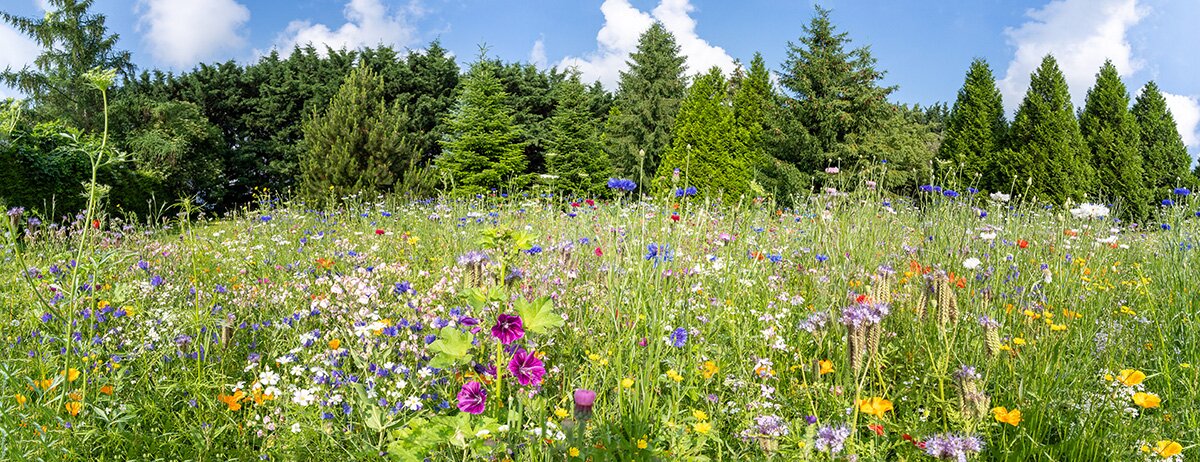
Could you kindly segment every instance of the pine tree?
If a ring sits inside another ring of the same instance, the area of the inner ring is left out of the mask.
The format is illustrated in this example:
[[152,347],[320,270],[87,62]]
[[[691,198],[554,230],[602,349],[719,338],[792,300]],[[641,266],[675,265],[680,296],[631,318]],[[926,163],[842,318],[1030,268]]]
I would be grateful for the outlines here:
[[1006,126],[1002,98],[989,65],[982,59],[975,59],[971,64],[962,87],[959,91],[945,127],[944,138],[939,148],[938,158],[952,163],[956,168],[961,166],[964,180],[969,183],[978,181],[982,189],[993,190],[1008,186],[999,182],[996,176],[992,175],[996,154],[1001,148]]
[[1129,95],[1112,61],[1106,61],[1098,73],[1095,85],[1088,91],[1085,106],[1079,120],[1080,130],[1088,146],[1100,197],[1120,199],[1122,218],[1137,221],[1145,220],[1148,212],[1149,196],[1144,181],[1141,155],[1138,150],[1139,140],[1136,121],[1129,111]]
[[547,155],[548,173],[553,177],[552,184],[562,191],[591,195],[601,195],[605,189],[605,182],[611,174],[611,163],[601,147],[598,128],[589,107],[591,102],[577,72],[573,74],[556,88],[558,104],[550,121],[550,144]]
[[404,123],[402,111],[395,105],[387,105],[383,98],[383,80],[366,66],[359,66],[349,74],[322,115],[310,118],[303,126],[304,142],[300,162],[303,192],[310,198],[343,197],[361,192],[370,193],[387,191],[398,179],[397,175],[408,162],[411,153],[403,140],[401,129]]
[[451,183],[456,194],[470,195],[483,193],[491,189],[517,189],[524,186],[527,181],[523,176],[527,163],[520,140],[522,135],[506,102],[507,95],[496,76],[494,67],[482,58],[473,65],[462,81],[462,90],[456,106],[446,121],[446,138],[442,140],[443,152],[435,163],[445,174],[445,179]]
[[[878,122],[888,117],[891,107],[886,99],[897,87],[879,87],[878,82],[885,74],[875,69],[875,60],[867,47],[845,50],[850,41],[847,33],[837,33],[829,18],[829,10],[817,6],[816,15],[804,29],[805,35],[800,38],[800,44],[788,43],[788,57],[780,74],[780,84],[790,92],[792,98],[790,116],[794,117],[816,144],[816,150],[829,156],[835,149],[836,144],[844,142],[847,135],[854,133],[864,134]],[[807,165],[801,169],[822,170],[826,165]]]
[[[658,187],[666,188],[696,187],[702,194],[715,195],[723,193],[725,198],[733,200],[747,193],[751,177],[746,150],[746,130],[735,123],[733,109],[728,103],[727,83],[720,69],[714,66],[709,72],[697,78],[682,103],[673,130],[674,138],[659,167],[658,176]],[[679,169],[681,173],[679,182],[674,184],[669,181],[675,169]]]
[[1192,162],[1177,128],[1176,122],[1155,82],[1151,81],[1144,86],[1131,111],[1136,121],[1140,138],[1138,148],[1142,154],[1145,184],[1152,195],[1151,199],[1168,197],[1174,187],[1188,181],[1188,168]]
[[656,23],[640,36],[638,47],[627,62],[629,69],[621,73],[613,111],[606,129],[605,146],[617,175],[632,179],[640,184],[651,179],[656,172],[663,153],[671,144],[671,132],[680,103],[686,93],[685,58],[681,56],[673,35],[660,23]]
[[1021,172],[1022,176],[1033,177],[1028,191],[1042,200],[1060,204],[1069,198],[1079,200],[1091,191],[1093,172],[1088,157],[1087,148],[1079,129],[1065,79],[1052,55],[1047,55],[1031,77],[1030,86],[1016,114],[1009,134],[1010,148],[1028,160],[1027,168],[1021,165],[1005,165],[1000,168]]

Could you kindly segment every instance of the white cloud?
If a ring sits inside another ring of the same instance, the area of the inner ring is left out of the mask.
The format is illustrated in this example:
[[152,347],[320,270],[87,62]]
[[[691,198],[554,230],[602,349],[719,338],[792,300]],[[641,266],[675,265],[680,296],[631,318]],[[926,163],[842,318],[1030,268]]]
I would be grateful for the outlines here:
[[598,49],[582,57],[566,57],[557,64],[559,68],[577,67],[585,81],[599,80],[606,88],[615,89],[619,79],[619,73],[627,68],[626,62],[628,55],[636,50],[639,37],[656,21],[661,22],[667,30],[673,34],[682,54],[686,57],[687,73],[693,74],[705,71],[715,65],[730,73],[734,67],[733,60],[724,49],[712,45],[697,35],[695,21],[689,14],[695,9],[689,0],[661,0],[649,14],[634,7],[626,0],[606,0],[600,7],[606,21],[597,35]]
[[[5,44],[0,49],[0,70],[10,68],[14,70],[18,70],[32,64],[34,60],[41,52],[41,48],[34,42],[26,36],[5,23],[0,25],[0,43]],[[16,90],[0,85],[0,99],[21,96]]]
[[176,68],[190,67],[202,61],[219,57],[220,52],[236,50],[244,46],[246,40],[244,27],[251,17],[248,7],[233,0],[140,0],[138,5],[139,15],[138,32],[144,32],[143,39],[146,43],[152,56],[158,61]]
[[544,39],[540,37],[534,44],[529,55],[529,62],[540,69],[544,69],[547,64],[547,58],[545,50]]
[[342,14],[347,21],[335,30],[324,24],[314,24],[308,21],[292,21],[277,39],[275,45],[281,51],[288,52],[296,45],[313,44],[320,53],[325,53],[325,45],[335,49],[352,49],[376,46],[382,44],[402,48],[414,44],[418,38],[413,19],[422,15],[423,11],[415,1],[405,7],[391,9],[380,0],[350,0],[345,6]]
[[1030,10],[1025,14],[1031,19],[1018,27],[1005,29],[1009,41],[1015,48],[1014,58],[1010,61],[1005,77],[998,83],[1004,98],[1006,108],[1011,112],[1019,105],[1028,87],[1030,76],[1047,53],[1054,55],[1069,87],[1073,104],[1083,106],[1087,89],[1094,83],[1095,75],[1106,59],[1110,59],[1124,77],[1142,68],[1142,63],[1133,57],[1131,45],[1126,36],[1129,29],[1140,21],[1146,14],[1145,8],[1140,7],[1136,0],[1053,0],[1040,9]]
[[1196,148],[1200,148],[1200,99],[1194,96],[1178,95],[1166,92],[1161,92],[1176,122],[1178,130],[1185,145],[1195,154],[1200,154]]

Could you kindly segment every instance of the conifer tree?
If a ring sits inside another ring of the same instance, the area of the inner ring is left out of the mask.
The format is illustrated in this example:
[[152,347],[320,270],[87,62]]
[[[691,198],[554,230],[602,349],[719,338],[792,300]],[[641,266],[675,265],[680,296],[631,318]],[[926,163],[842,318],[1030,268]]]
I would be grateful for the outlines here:
[[1112,61],[1106,61],[1098,73],[1095,85],[1088,91],[1085,106],[1079,120],[1080,130],[1088,146],[1097,182],[1097,192],[1102,198],[1119,199],[1122,218],[1138,221],[1144,220],[1147,216],[1149,199],[1143,176],[1142,159],[1138,149],[1139,141],[1136,120],[1129,111],[1129,95]]
[[598,128],[589,108],[591,101],[577,73],[573,74],[556,88],[558,104],[550,121],[551,138],[547,156],[548,172],[553,178],[551,183],[561,190],[580,194],[597,195],[605,190],[605,182],[611,174],[611,163],[601,147]]
[[520,140],[522,135],[506,102],[507,95],[495,73],[495,67],[481,57],[471,68],[462,81],[462,90],[455,108],[446,121],[446,138],[442,140],[443,152],[436,162],[457,194],[469,195],[483,193],[491,189],[517,189],[524,186],[529,180],[523,176],[527,163]]
[[1005,187],[992,172],[997,152],[1001,149],[1006,124],[1001,95],[990,67],[985,60],[977,58],[971,63],[963,85],[959,91],[945,127],[944,137],[938,151],[938,158],[950,162],[957,168],[961,166],[964,181],[968,183],[976,182],[983,189],[992,190]]
[[675,117],[686,91],[685,70],[685,58],[681,56],[673,35],[660,23],[656,23],[640,36],[638,47],[627,62],[629,69],[621,73],[615,102],[605,134],[605,148],[612,161],[617,175],[632,179],[640,184],[651,179],[656,171],[663,153],[670,145]]
[[336,199],[361,192],[368,193],[388,191],[408,164],[410,149],[405,145],[401,129],[405,122],[403,112],[395,105],[385,104],[383,94],[383,81],[368,66],[360,65],[351,72],[321,115],[314,115],[303,126],[304,140],[300,163],[303,191],[309,198],[322,198],[331,196]]
[[1138,147],[1142,155],[1145,183],[1152,196],[1151,200],[1167,197],[1175,186],[1189,183],[1188,171],[1191,161],[1172,114],[1167,106],[1166,101],[1155,82],[1151,81],[1146,84],[1137,98],[1131,112],[1135,119],[1140,137]]
[[[734,200],[747,192],[751,176],[747,160],[746,141],[746,130],[735,123],[733,111],[727,100],[728,94],[726,81],[719,68],[713,67],[709,72],[697,78],[682,103],[673,130],[674,138],[659,167],[657,182],[660,187],[676,189],[689,186],[697,188],[702,194],[715,195],[723,192],[725,199]],[[675,169],[680,169],[679,183],[670,183]]]
[[1003,167],[1033,179],[1028,192],[1044,201],[1060,204],[1069,198],[1081,201],[1086,193],[1091,192],[1093,170],[1088,159],[1087,148],[1079,129],[1065,79],[1052,55],[1047,55],[1032,76],[1029,88],[1016,114],[1009,134],[1010,148],[1028,161],[1027,168],[1021,165],[1007,165]]

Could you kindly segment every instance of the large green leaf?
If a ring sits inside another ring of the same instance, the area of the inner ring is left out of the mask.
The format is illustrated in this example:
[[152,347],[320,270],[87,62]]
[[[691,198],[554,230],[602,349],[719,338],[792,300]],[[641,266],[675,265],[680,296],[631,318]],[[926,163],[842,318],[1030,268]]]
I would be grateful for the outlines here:
[[435,357],[430,361],[429,366],[436,368],[445,368],[459,363],[465,359],[468,351],[471,347],[472,335],[451,327],[445,327],[440,332],[437,340],[436,340],[428,346],[429,351],[436,352]]
[[562,326],[565,323],[561,316],[555,313],[553,309],[553,301],[548,297],[541,297],[530,302],[523,299],[519,299],[513,304],[521,318],[525,330],[539,334],[545,334],[549,329]]

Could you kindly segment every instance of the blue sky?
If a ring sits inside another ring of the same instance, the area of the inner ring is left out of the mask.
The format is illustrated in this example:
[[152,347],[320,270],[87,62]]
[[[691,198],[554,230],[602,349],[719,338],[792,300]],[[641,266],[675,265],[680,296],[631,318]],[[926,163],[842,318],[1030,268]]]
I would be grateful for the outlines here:
[[[96,9],[108,16],[110,28],[121,35],[121,46],[132,51],[140,68],[189,69],[199,62],[232,59],[249,62],[274,47],[289,49],[292,44],[312,42],[351,47],[383,43],[418,49],[437,38],[465,64],[486,44],[490,55],[512,61],[531,61],[543,67],[576,65],[588,80],[599,80],[611,88],[638,36],[652,21],[661,21],[675,34],[689,61],[690,72],[699,72],[715,64],[729,70],[734,60],[748,61],[755,51],[761,52],[772,70],[779,70],[786,57],[787,41],[797,41],[813,12],[813,2],[766,0],[719,1],[713,0],[508,0],[300,0],[292,2],[253,0],[96,0]],[[1055,53],[1067,77],[1076,106],[1080,105],[1103,59],[1113,59],[1132,93],[1153,78],[1166,94],[1191,152],[1200,155],[1200,61],[1193,46],[1200,43],[1200,3],[1195,0],[825,0],[838,29],[848,33],[854,45],[869,45],[880,69],[888,71],[884,83],[900,86],[892,100],[907,103],[952,102],[972,58],[981,56],[990,62],[1011,113],[1028,84],[1028,77],[1045,53]],[[32,60],[37,51],[6,26],[0,28],[0,66],[20,66]],[[44,0],[5,0],[3,10],[24,15],[42,15]]]

